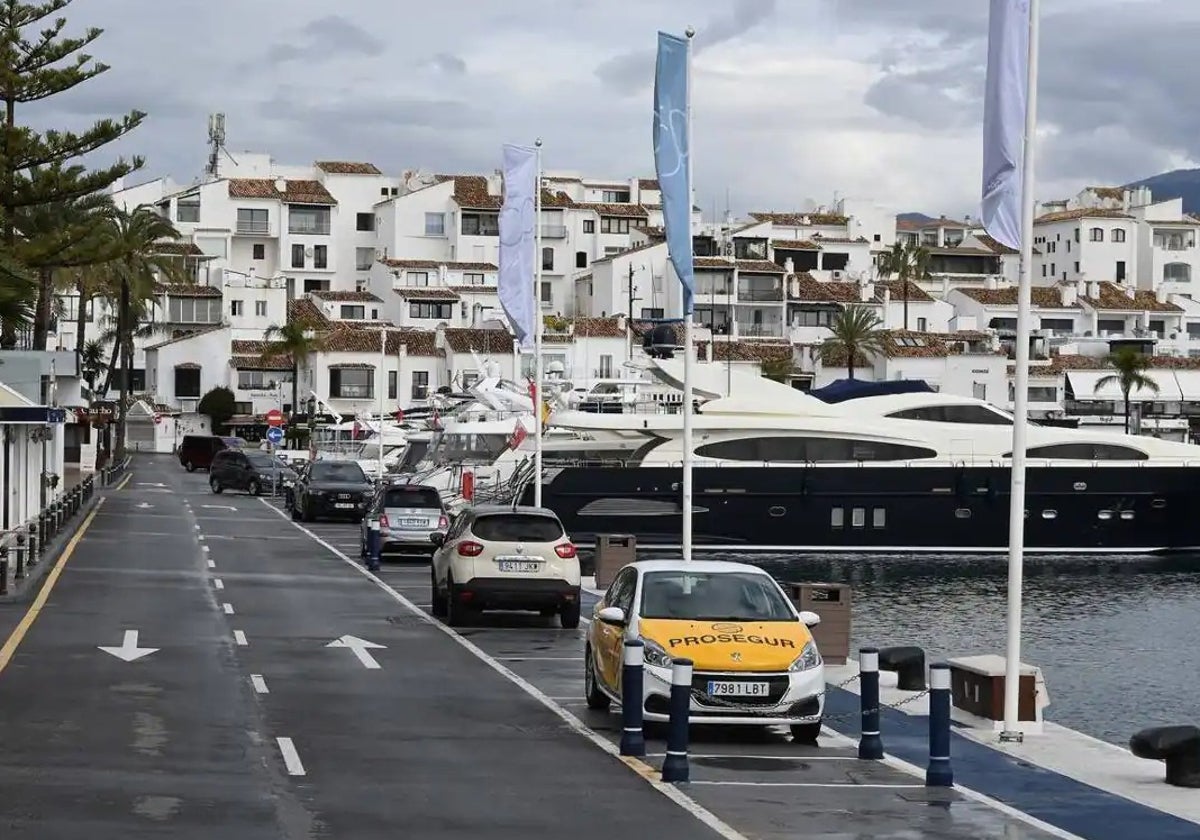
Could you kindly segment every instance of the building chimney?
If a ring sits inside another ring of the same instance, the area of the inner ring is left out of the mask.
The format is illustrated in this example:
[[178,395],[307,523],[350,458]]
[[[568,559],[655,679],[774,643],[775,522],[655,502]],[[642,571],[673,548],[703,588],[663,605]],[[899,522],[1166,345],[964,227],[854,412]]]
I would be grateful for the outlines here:
[[1131,285],[1124,285],[1124,291],[1127,297],[1132,300],[1136,298],[1136,292],[1135,288]]
[[281,178],[277,178],[275,181],[275,188],[277,192],[282,193],[286,193],[287,189],[287,183],[285,179]]
[[1156,300],[1160,303],[1167,303],[1169,298],[1167,290],[1164,284],[1160,284],[1156,290]]
[[709,342],[706,343],[705,348],[705,358],[706,362],[711,363],[713,360],[713,341],[711,336]]
[[874,297],[874,283],[868,281],[860,283],[860,300],[863,302],[870,302]]
[[1074,283],[1064,283],[1059,285],[1060,299],[1063,307],[1072,307],[1077,304],[1078,294],[1078,286]]
[[794,263],[793,259],[789,257],[785,259],[784,268],[786,273],[790,275],[794,273]]
[[997,276],[993,274],[989,274],[985,276],[985,289],[994,290],[997,288]]
[[620,332],[624,332],[627,327],[627,316],[623,314],[617,314],[617,328]]
[[1095,299],[1099,298],[1100,290],[1100,285],[1098,281],[1088,281],[1086,285],[1088,297]]

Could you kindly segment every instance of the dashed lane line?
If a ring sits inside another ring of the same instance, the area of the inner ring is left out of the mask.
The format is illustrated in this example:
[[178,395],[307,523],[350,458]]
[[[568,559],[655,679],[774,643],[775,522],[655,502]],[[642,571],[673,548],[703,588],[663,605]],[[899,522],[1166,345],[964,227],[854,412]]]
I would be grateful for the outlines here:
[[262,675],[256,674],[250,675],[250,679],[256,693],[261,694],[268,694],[269,690]]
[[235,642],[238,646],[248,646],[248,640],[243,630],[234,630],[233,634]]
[[306,771],[291,737],[278,737],[276,740],[283,758],[288,774],[292,776],[306,776]]
[[231,603],[226,602],[222,604],[222,609],[225,614],[230,615],[234,615],[234,609]]

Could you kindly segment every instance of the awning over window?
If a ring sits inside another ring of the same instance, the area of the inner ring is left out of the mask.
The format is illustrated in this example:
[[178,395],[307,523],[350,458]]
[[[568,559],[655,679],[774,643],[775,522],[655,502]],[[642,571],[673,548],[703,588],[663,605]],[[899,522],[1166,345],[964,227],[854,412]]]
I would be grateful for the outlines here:
[[[1124,401],[1118,382],[1112,381],[1097,390],[1096,385],[1113,371],[1098,370],[1100,371],[1067,371],[1066,375],[1076,401]],[[1134,389],[1130,394],[1130,400],[1151,402],[1155,401],[1172,402],[1187,397],[1181,397],[1181,386],[1176,378],[1177,372],[1166,370],[1146,371],[1146,376],[1156,382],[1159,387],[1159,393],[1144,389]],[[1194,392],[1200,394],[1200,379],[1195,384]]]

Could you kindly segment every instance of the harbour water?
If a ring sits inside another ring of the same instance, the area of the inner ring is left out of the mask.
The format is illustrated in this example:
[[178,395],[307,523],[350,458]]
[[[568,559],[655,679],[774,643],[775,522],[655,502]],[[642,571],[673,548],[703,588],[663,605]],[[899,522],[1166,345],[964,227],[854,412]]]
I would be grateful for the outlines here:
[[[1196,699],[1200,690],[1200,556],[1144,557],[1085,556],[1026,558],[1023,661],[1043,668],[1051,703],[1045,718],[1123,746],[1134,732],[1146,726],[1200,722]],[[1005,651],[1006,558],[898,556],[889,557],[748,555],[733,558],[765,566],[779,579],[851,583],[853,590],[853,646],[913,644],[925,649],[929,661],[952,656]]]

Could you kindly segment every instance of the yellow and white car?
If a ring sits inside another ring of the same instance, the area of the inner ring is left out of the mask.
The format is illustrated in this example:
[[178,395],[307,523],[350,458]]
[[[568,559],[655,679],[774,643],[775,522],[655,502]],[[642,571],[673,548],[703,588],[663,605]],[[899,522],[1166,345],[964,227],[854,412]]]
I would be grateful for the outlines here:
[[787,725],[796,741],[812,744],[819,735],[824,704],[825,679],[822,660],[809,628],[819,623],[819,615],[798,611],[771,575],[756,567],[731,561],[637,561],[622,568],[594,611],[585,649],[585,690],[588,707],[606,710],[612,702],[620,702],[624,641],[640,638],[644,643],[644,718],[649,721],[667,721],[672,659],[687,658],[694,662],[690,722],[704,724]]

